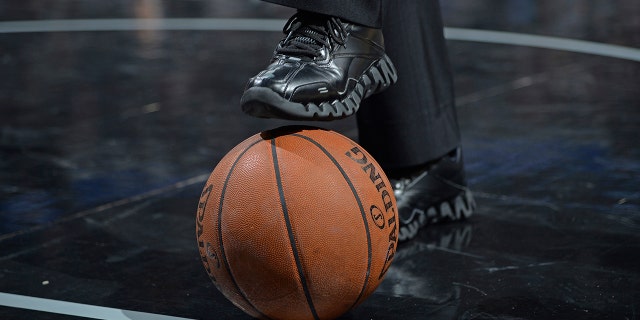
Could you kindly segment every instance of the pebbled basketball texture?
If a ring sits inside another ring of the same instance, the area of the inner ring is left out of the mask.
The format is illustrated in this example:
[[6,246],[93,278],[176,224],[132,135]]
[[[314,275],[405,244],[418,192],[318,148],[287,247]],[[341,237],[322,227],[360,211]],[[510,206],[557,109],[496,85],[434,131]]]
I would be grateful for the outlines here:
[[290,126],[256,134],[237,145],[220,161],[211,174],[201,195],[196,216],[196,230],[198,246],[205,269],[217,288],[233,303],[251,316],[268,319],[330,319],[338,317],[364,301],[378,286],[392,262],[396,250],[398,231],[397,209],[390,182],[374,159],[358,144],[336,132],[317,128]]

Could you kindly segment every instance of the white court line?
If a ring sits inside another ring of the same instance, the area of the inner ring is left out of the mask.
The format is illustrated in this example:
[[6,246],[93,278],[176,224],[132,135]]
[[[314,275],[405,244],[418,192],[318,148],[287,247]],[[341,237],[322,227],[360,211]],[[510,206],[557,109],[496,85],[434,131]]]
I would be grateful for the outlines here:
[[48,32],[106,31],[156,30],[208,30],[231,31],[281,31],[286,21],[281,19],[235,19],[213,18],[168,18],[164,19],[77,19],[55,20],[37,20],[0,22],[0,33]]
[[526,34],[507,32],[470,29],[456,28],[445,28],[445,38],[455,40],[479,42],[500,44],[525,46],[566,51],[596,55],[636,61],[640,62],[640,49],[616,45],[580,40],[564,38],[545,36]]
[[118,309],[97,306],[63,301],[39,298],[21,295],[18,295],[0,292],[0,305],[10,307],[61,314],[95,319],[114,320],[193,320],[191,319],[149,313]]
[[[163,30],[207,30],[230,31],[280,31],[286,20],[280,19],[256,19],[190,18],[168,18],[166,19],[81,19],[10,21],[0,22],[0,33],[58,32],[103,31]],[[507,32],[447,27],[444,30],[446,39],[465,41],[525,46],[574,52],[617,58],[640,62],[640,49],[616,45],[572,39]]]

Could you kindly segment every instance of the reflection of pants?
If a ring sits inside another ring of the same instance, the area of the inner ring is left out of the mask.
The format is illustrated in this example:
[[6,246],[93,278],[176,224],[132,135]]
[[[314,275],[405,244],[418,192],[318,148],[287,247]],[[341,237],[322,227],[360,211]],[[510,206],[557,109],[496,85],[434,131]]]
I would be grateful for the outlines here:
[[337,16],[349,21],[373,27],[382,27],[385,38],[386,51],[398,70],[398,82],[388,90],[364,100],[357,114],[360,144],[372,154],[385,169],[403,168],[422,164],[440,157],[452,150],[461,143],[453,95],[453,82],[443,32],[443,25],[438,0],[265,0],[294,8]]

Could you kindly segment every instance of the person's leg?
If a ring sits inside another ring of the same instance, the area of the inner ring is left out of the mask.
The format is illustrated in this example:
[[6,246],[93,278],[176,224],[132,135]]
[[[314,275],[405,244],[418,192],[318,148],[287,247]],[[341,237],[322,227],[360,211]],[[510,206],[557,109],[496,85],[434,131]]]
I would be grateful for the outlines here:
[[383,32],[385,36],[387,53],[397,66],[398,82],[387,90],[366,100],[357,114],[360,144],[377,160],[394,183],[401,225],[400,240],[406,240],[416,236],[418,229],[432,223],[462,219],[472,214],[475,204],[466,184],[460,146],[460,136],[455,108],[452,76],[443,31],[443,26],[438,0],[412,0],[394,1],[390,0],[383,3]]
[[376,93],[383,91],[397,80],[394,65],[386,55],[382,31],[370,26],[380,26],[380,0],[336,1],[297,1],[269,0],[275,3],[283,4],[300,9],[284,26],[286,37],[277,44],[271,63],[261,73],[250,79],[241,99],[241,108],[246,113],[261,118],[278,118],[296,120],[330,120],[342,118],[352,115],[359,109],[361,101]]
[[382,19],[381,0],[343,0],[335,1],[317,0],[313,1],[305,0],[264,0],[264,1],[302,10],[341,18],[351,22],[374,28],[381,28],[382,24]]
[[364,101],[357,115],[361,144],[389,171],[423,164],[441,157],[460,145],[460,137],[455,108],[452,76],[443,31],[443,27],[437,0],[404,0],[402,1],[385,1],[383,33],[386,41],[386,51],[398,70],[398,82],[387,90]]

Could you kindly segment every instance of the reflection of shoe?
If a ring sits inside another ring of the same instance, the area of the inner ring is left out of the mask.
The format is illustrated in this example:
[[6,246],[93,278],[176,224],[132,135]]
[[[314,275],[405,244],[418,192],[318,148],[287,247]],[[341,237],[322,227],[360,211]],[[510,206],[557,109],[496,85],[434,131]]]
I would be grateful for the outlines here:
[[[460,278],[460,273],[465,271],[460,269],[452,268],[442,268],[444,262],[438,259],[442,253],[450,254],[454,252],[458,254],[454,260],[462,256],[475,256],[467,251],[473,239],[473,225],[452,223],[432,228],[425,228],[420,233],[420,237],[411,241],[402,243],[394,255],[394,260],[385,276],[385,280],[379,285],[374,296],[381,296],[387,299],[402,299],[396,303],[399,308],[411,306],[409,310],[419,311],[421,316],[407,317],[418,319],[459,319],[461,299],[461,284],[452,283],[451,279]],[[371,306],[371,302],[364,302],[365,306]],[[412,307],[414,302],[418,309]],[[476,259],[482,258],[475,255]]]
[[475,208],[475,202],[471,192],[466,186],[461,148],[458,148],[446,156],[438,160],[419,173],[407,178],[395,179],[391,178],[397,202],[400,223],[399,240],[404,241],[414,238],[418,233],[419,229],[427,225],[440,222],[461,220],[470,216]]
[[370,28],[346,22],[334,17],[300,11],[290,18],[284,28],[284,33],[288,35],[277,45],[271,64],[264,70],[250,80],[241,99],[241,105],[244,112],[257,117],[299,120],[329,120],[342,118],[352,115],[358,110],[361,100],[388,87],[397,81],[396,69],[385,53],[382,33],[380,29]]

